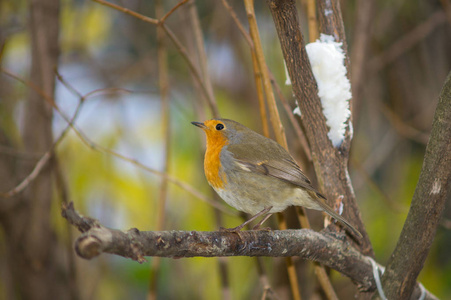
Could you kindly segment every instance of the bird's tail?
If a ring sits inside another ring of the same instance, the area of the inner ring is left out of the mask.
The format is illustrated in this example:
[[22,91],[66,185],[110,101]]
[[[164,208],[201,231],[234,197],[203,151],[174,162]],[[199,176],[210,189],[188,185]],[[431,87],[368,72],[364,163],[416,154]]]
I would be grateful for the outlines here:
[[317,202],[325,212],[344,225],[345,225],[348,230],[355,234],[358,238],[362,238],[363,237],[361,233],[352,225],[346,220],[341,216],[338,214],[330,207],[320,199],[319,198]]

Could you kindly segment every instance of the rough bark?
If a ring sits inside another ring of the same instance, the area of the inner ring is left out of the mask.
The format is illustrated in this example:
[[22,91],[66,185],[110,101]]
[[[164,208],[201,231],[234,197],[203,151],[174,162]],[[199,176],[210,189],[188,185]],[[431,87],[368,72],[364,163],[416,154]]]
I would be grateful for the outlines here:
[[348,53],[348,48],[342,16],[340,2],[336,0],[318,0],[317,2],[318,18],[319,22],[320,32],[334,37],[335,41],[342,43],[343,50],[346,55],[346,65],[349,75],[350,65],[350,61]]
[[[104,227],[97,220],[82,216],[75,211],[72,202],[68,205],[63,207],[62,215],[83,233],[75,242],[75,249],[78,255],[86,259],[91,259],[103,253],[109,253],[133,259],[139,262],[145,262],[144,256],[156,256],[173,258],[190,257],[255,256],[282,257],[298,256],[304,259],[316,261],[334,269],[353,280],[361,290],[372,291],[376,288],[372,273],[372,267],[368,257],[356,250],[342,235],[334,233],[320,233],[307,229],[296,230],[256,231],[243,231],[239,234],[219,231],[213,232],[183,231],[140,231],[134,228],[126,232]],[[427,292],[426,299],[438,299],[433,295]]]
[[450,72],[441,93],[434,117],[433,124],[420,176],[412,201],[408,215],[395,249],[388,262],[382,281],[385,293],[388,299],[409,299],[411,295],[417,278],[423,266],[436,232],[437,226],[445,206],[445,200],[451,196],[451,97],[451,74]]
[[343,216],[351,222],[364,235],[358,246],[364,254],[373,255],[372,247],[361,218],[348,172],[348,161],[351,136],[349,128],[348,128],[345,140],[339,148],[335,148],[327,137],[328,129],[318,94],[318,90],[304,45],[294,0],[268,0],[269,7],[273,16],[287,67],[290,76],[295,97],[302,114],[302,121],[311,147],[314,166],[320,187],[329,200],[329,204],[333,206],[333,201],[343,194],[344,198],[344,211]]

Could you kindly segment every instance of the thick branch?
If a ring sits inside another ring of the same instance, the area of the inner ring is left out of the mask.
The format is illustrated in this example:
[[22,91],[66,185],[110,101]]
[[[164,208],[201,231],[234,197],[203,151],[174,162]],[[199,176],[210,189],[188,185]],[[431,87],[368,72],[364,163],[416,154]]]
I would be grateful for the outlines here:
[[423,266],[436,232],[437,226],[443,211],[447,197],[451,194],[451,90],[451,74],[450,72],[443,88],[435,114],[430,138],[427,147],[424,161],[419,180],[412,200],[411,207],[396,247],[389,261],[383,277],[383,284],[386,295],[389,299],[409,299],[417,277]]
[[340,5],[340,1],[336,0],[318,0],[317,3],[318,17],[320,28],[320,33],[323,33],[334,36],[335,41],[343,43],[342,47],[344,52],[346,55],[346,66],[349,73],[349,60],[348,49],[342,17],[341,9]]
[[[351,246],[347,240],[333,234],[323,234],[308,229],[294,230],[260,231],[243,231],[239,234],[218,231],[212,232],[184,231],[140,231],[134,228],[126,232],[104,227],[97,220],[79,215],[70,204],[63,207],[62,214],[70,223],[78,228],[83,234],[75,241],[75,248],[78,255],[86,259],[91,259],[103,253],[115,254],[141,262],[145,261],[144,256],[154,256],[174,258],[187,257],[252,256],[282,257],[297,256],[304,259],[316,261],[336,270],[352,279],[363,291],[374,291],[376,287],[373,277],[371,264],[367,257],[363,255]],[[426,299],[436,299],[432,294],[428,293]]]
[[329,200],[329,204],[333,205],[332,201],[343,195],[345,208],[343,216],[356,226],[356,227],[364,236],[359,246],[363,253],[372,255],[373,253],[370,241],[365,231],[348,173],[347,165],[348,161],[350,139],[348,135],[346,140],[340,148],[334,148],[327,135],[328,129],[318,94],[318,90],[304,45],[294,0],[267,0],[271,11],[278,34],[287,68],[292,82],[293,92],[302,113],[302,120],[311,148],[314,165],[320,187]]

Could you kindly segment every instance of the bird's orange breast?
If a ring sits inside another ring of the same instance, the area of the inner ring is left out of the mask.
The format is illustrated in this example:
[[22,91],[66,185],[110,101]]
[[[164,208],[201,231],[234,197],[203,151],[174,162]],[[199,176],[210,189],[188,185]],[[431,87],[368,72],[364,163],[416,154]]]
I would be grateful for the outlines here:
[[227,182],[224,172],[221,167],[221,163],[220,158],[221,152],[224,146],[228,144],[226,137],[221,134],[216,133],[214,134],[210,134],[207,131],[207,148],[205,156],[204,165],[204,169],[206,177],[209,183],[213,188],[218,189],[222,189]]

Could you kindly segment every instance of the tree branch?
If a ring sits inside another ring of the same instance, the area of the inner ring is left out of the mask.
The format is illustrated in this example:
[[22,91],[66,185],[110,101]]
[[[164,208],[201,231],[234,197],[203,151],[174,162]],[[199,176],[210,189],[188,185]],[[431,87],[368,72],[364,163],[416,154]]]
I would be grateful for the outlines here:
[[[177,50],[180,54],[185,60],[191,72],[195,79],[198,83],[207,100],[207,104],[208,104],[214,116],[219,116],[219,111],[215,99],[211,98],[205,83],[202,79],[200,72],[195,65],[191,57],[187,53],[185,48],[180,41],[172,31],[165,23],[160,20],[148,17],[123,7],[104,0],[91,0],[93,1],[106,6],[117,10],[141,20],[150,24],[161,26],[169,38],[174,44]],[[173,10],[177,9],[181,5],[186,2],[182,2],[175,6]]]
[[[144,256],[153,256],[173,258],[190,257],[256,256],[279,257],[297,256],[303,259],[315,261],[334,269],[353,280],[362,291],[374,291],[376,286],[372,273],[372,267],[369,259],[351,246],[349,242],[340,235],[333,233],[320,233],[308,229],[292,230],[260,231],[243,231],[238,234],[218,231],[210,232],[188,231],[140,231],[135,228],[126,232],[105,227],[96,220],[88,217],[81,216],[74,208],[72,202],[67,205],[63,204],[62,215],[83,234],[75,241],[75,249],[80,258],[91,259],[103,253],[109,253],[132,259],[141,263],[145,261]],[[425,299],[438,299],[427,291]],[[416,288],[416,295],[420,295],[420,289]]]
[[292,83],[293,93],[302,113],[302,121],[310,144],[313,161],[319,185],[329,200],[329,204],[333,205],[332,200],[344,195],[345,210],[342,215],[348,220],[362,233],[363,238],[357,246],[366,254],[373,255],[371,243],[365,229],[355,198],[347,167],[349,154],[350,138],[349,129],[343,143],[338,149],[333,146],[327,135],[328,129],[318,94],[317,85],[312,72],[309,59],[305,49],[303,37],[301,33],[297,12],[294,0],[267,0],[270,9],[272,14],[286,64]]
[[451,193],[451,87],[451,74],[450,72],[441,93],[435,114],[431,134],[427,147],[424,161],[419,180],[412,200],[411,207],[396,247],[390,258],[385,272],[382,281],[386,295],[389,299],[409,299],[417,277],[422,269],[435,235],[438,224],[445,206],[445,201]]

